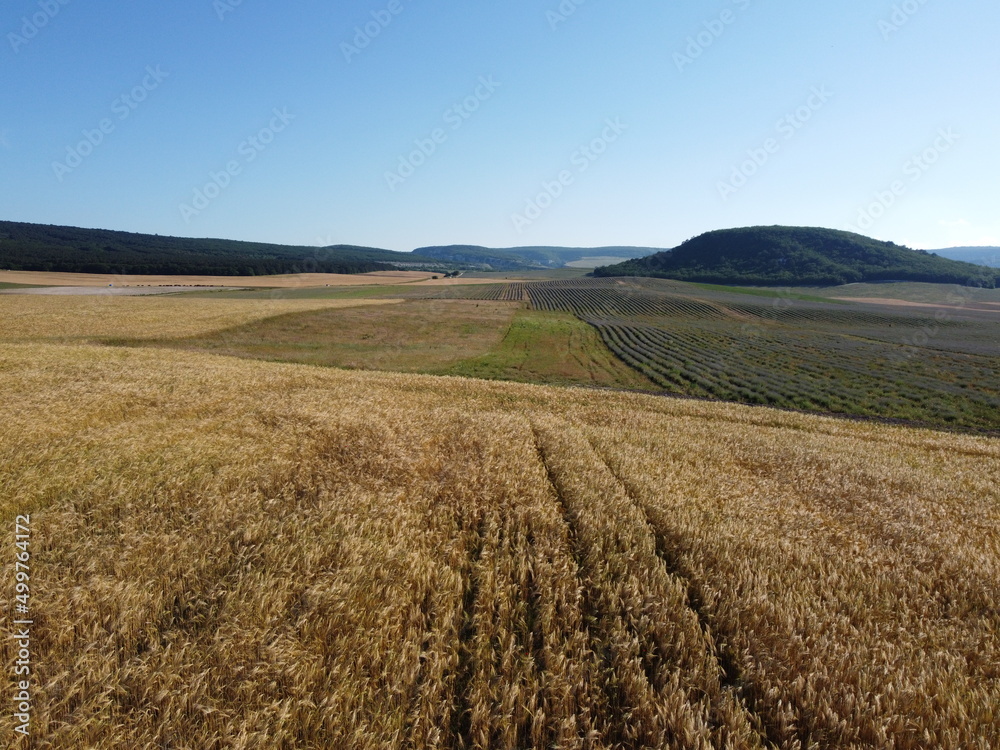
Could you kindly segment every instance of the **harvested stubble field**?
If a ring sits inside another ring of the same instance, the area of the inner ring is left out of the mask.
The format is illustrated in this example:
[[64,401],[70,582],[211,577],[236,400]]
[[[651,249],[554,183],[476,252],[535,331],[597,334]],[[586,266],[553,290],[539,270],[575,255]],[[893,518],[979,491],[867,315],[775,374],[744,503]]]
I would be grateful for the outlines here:
[[[205,748],[533,748],[996,748],[1000,740],[1000,440],[837,420],[735,405],[418,375],[355,372],[163,349],[9,342],[0,344],[0,495],[5,529],[19,513],[32,513],[32,738],[17,745],[10,719],[0,723],[0,745],[59,749]],[[13,582],[13,552],[4,544],[3,581]],[[0,653],[11,675],[14,641],[3,638]],[[11,612],[12,583],[4,583],[0,606]]]

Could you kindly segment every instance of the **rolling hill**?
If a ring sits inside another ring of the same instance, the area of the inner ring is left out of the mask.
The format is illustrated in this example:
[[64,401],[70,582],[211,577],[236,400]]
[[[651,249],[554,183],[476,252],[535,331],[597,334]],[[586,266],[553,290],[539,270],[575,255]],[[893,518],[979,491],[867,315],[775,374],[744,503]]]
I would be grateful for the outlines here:
[[995,287],[1000,274],[976,265],[948,259],[929,253],[843,231],[819,228],[771,226],[712,231],[686,241],[678,247],[646,257],[596,269],[595,276],[647,276],[695,282],[741,285],[835,285],[858,282],[913,281],[966,284],[973,280],[976,285]]
[[229,275],[262,275],[310,272],[333,273],[361,273],[419,266],[430,268],[456,267],[450,263],[408,253],[348,245],[335,245],[327,247],[294,246],[215,239],[182,238],[106,230],[0,221],[0,269],[11,270],[89,273]]

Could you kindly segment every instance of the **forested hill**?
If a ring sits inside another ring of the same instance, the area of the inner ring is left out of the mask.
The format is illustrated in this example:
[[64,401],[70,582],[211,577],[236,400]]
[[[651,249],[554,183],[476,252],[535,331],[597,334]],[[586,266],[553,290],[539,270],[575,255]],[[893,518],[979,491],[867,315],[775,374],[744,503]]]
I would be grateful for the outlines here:
[[648,276],[696,282],[743,285],[826,285],[897,280],[981,285],[994,288],[1000,279],[1000,270],[947,259],[925,251],[912,249],[845,231],[817,228],[772,226],[711,231],[689,240],[675,248],[646,257],[596,269],[596,276]]
[[263,275],[310,272],[337,273],[361,273],[407,267],[422,263],[439,266],[441,261],[393,251],[345,245],[325,247],[293,246],[215,239],[195,239],[112,231],[0,221],[0,270],[50,271],[92,273],[215,275]]

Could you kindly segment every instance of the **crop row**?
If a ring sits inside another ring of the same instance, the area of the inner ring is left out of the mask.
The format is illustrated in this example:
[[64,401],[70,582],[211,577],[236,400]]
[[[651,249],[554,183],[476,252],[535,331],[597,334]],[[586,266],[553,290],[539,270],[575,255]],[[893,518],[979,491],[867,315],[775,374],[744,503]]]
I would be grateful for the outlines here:
[[623,291],[614,288],[598,289],[586,287],[570,287],[551,285],[530,285],[527,290],[533,308],[537,310],[571,312],[581,317],[596,316],[674,317],[682,316],[706,319],[722,317],[722,312],[714,306],[700,301],[681,297],[646,293],[631,290]]
[[419,299],[457,299],[481,301],[523,301],[526,297],[525,290],[526,284],[518,282],[511,283],[483,284],[466,284],[451,286],[414,286],[407,288],[395,289],[385,296],[392,298]]
[[610,350],[627,363],[670,392],[777,406],[904,418],[940,423],[956,422],[984,428],[995,428],[1000,411],[1000,391],[993,376],[995,361],[982,357],[938,352],[932,360],[894,356],[899,347],[834,335],[789,331],[750,331],[743,335],[705,325],[674,325],[668,328],[612,319],[589,318]]
[[455,292],[457,298],[488,301],[522,301],[525,297],[525,283],[512,283],[481,285],[471,285],[452,288]]
[[869,326],[886,327],[897,325],[912,327],[931,327],[938,325],[932,317],[909,315],[887,315],[857,310],[826,309],[807,306],[802,304],[784,305],[776,299],[776,303],[769,306],[756,304],[730,303],[726,306],[737,314],[789,324],[815,323],[849,327]]

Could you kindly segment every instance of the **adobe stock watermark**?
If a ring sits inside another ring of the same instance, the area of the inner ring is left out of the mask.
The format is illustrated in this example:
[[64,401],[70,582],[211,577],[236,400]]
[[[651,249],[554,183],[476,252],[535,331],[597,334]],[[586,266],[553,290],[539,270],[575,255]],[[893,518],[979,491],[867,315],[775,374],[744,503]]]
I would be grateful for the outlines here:
[[[973,300],[976,290],[994,288],[997,268],[983,266],[981,270],[970,277],[954,291],[949,293],[946,300],[951,309],[941,308],[934,312],[934,324],[927,324],[903,337],[901,341],[902,350],[893,350],[892,357],[897,363],[907,361],[921,355],[928,344],[940,334],[942,327],[952,322],[955,314],[965,308]],[[993,256],[993,262],[997,262],[997,256]]]
[[18,629],[10,634],[17,652],[17,658],[13,665],[14,685],[18,692],[13,696],[14,708],[15,732],[24,736],[30,735],[31,716],[33,709],[33,696],[31,690],[32,662],[31,653],[32,639],[31,628],[33,624],[30,606],[32,569],[31,568],[31,518],[28,514],[16,516],[14,532],[15,562],[14,586],[16,603],[13,608],[16,614],[13,624]]
[[492,98],[498,88],[502,85],[491,76],[480,76],[473,92],[447,109],[442,116],[443,124],[448,127],[435,127],[426,138],[419,138],[414,141],[415,149],[408,154],[399,156],[395,170],[385,172],[385,179],[388,187],[392,193],[428,161],[449,138],[449,131],[454,132],[462,128],[466,121],[476,113],[485,102]]
[[573,15],[574,15],[580,6],[586,3],[586,0],[562,0],[555,10],[550,10],[546,12],[546,19],[553,31],[557,30],[560,24],[565,23]]
[[145,75],[128,93],[123,93],[113,100],[110,105],[111,113],[116,117],[107,117],[100,120],[95,128],[82,130],[82,139],[74,145],[67,145],[65,158],[61,161],[52,161],[52,168],[56,178],[61,183],[104,143],[105,139],[115,131],[118,124],[128,119],[131,115],[170,75],[159,66],[146,66]]
[[776,296],[772,301],[769,310],[759,316],[759,322],[749,322],[742,324],[741,333],[744,339],[755,339],[765,334],[766,330],[764,323],[769,321],[777,323],[784,312],[794,307],[796,296],[790,289],[784,288],[776,292]]
[[394,19],[406,9],[401,0],[390,0],[384,8],[370,12],[371,19],[364,24],[355,27],[355,33],[350,42],[341,42],[340,48],[348,64],[365,49],[387,28],[393,23]]
[[886,19],[879,20],[878,27],[884,41],[888,41],[894,33],[898,32],[926,5],[929,0],[904,0],[900,3],[894,4],[891,15]]
[[12,32],[8,33],[7,38],[15,54],[16,54],[33,39],[58,15],[62,7],[68,5],[72,0],[39,0],[38,5],[39,10],[29,16],[21,17],[22,25],[18,33]]
[[[299,277],[299,281],[304,285],[308,282],[308,274],[316,274],[324,272],[321,262],[331,260],[335,255],[330,246],[334,244],[331,237],[324,246],[316,247],[309,256],[296,263],[283,275]],[[270,300],[288,299],[289,287],[275,287],[268,295]]]
[[780,151],[783,143],[792,139],[834,95],[826,86],[813,87],[810,94],[802,105],[779,119],[775,124],[776,137],[767,137],[759,146],[747,150],[747,159],[738,164],[733,165],[730,179],[717,181],[717,189],[722,199],[726,201],[746,185],[752,177]]
[[[728,27],[735,23],[738,18],[738,13],[729,7],[719,13],[717,17],[703,23],[700,31],[686,39],[687,44],[682,52],[674,52],[673,60],[679,72],[691,65],[704,54],[704,52],[723,36]],[[738,11],[745,11],[750,5],[753,0],[730,0],[736,7]]]
[[622,124],[619,117],[606,119],[604,128],[600,134],[588,143],[577,148],[570,156],[570,164],[576,170],[568,169],[561,170],[552,181],[543,181],[541,185],[542,190],[534,196],[526,199],[523,211],[512,213],[510,218],[513,226],[519,234],[540,218],[543,214],[575,181],[577,177],[588,170],[629,127]]
[[216,12],[218,18],[220,22],[225,20],[225,17],[236,10],[243,2],[243,0],[213,0],[213,8]]
[[904,163],[902,170],[903,176],[909,179],[897,179],[883,190],[876,191],[873,201],[859,209],[856,225],[847,225],[847,231],[862,233],[872,228],[907,191],[910,187],[921,180],[934,165],[963,138],[949,127],[940,129],[932,144],[919,153],[914,155]]
[[[288,276],[297,276],[302,285],[316,286],[317,281],[308,278],[310,274],[320,274],[324,273],[337,274],[342,271],[337,268],[331,268],[325,264],[338,259],[338,250],[336,246],[341,245],[331,233],[324,237],[318,235],[312,243],[316,246],[311,249],[311,254],[294,263],[283,275]],[[267,296],[271,300],[289,299],[289,292],[293,287],[274,287]],[[328,282],[327,287],[332,286]]]
[[179,204],[179,211],[186,224],[199,215],[231,185],[233,179],[241,174],[245,166],[254,162],[276,138],[277,134],[283,132],[296,117],[285,109],[273,108],[270,123],[241,142],[237,148],[237,153],[242,159],[230,159],[222,170],[210,172],[208,181],[203,185],[193,190],[191,202]]

